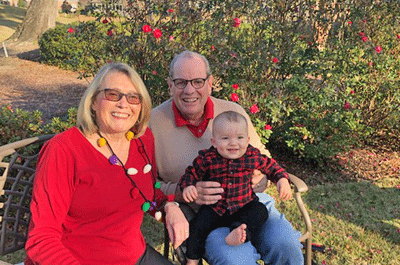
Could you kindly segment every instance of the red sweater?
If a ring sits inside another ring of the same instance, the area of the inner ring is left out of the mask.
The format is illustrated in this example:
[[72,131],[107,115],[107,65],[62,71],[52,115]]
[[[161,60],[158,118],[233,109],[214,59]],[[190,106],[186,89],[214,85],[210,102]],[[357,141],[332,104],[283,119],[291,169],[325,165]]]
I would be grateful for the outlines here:
[[[42,149],[38,160],[32,198],[31,207],[32,216],[26,246],[27,255],[26,264],[97,264],[133,265],[145,251],[145,242],[140,229],[143,217],[141,207],[144,201],[136,188],[133,192],[133,200],[130,196],[131,183],[125,174],[121,166],[110,164],[107,158],[95,149],[77,128],[71,128],[49,140]],[[143,174],[143,168],[148,162],[144,153],[137,147],[141,145],[139,140],[132,140],[126,168],[135,167],[139,172],[131,177],[149,200],[153,200],[153,179],[151,173]],[[155,173],[154,141],[152,132],[147,128],[146,134],[141,137]],[[160,190],[156,190],[157,202],[164,196]]]

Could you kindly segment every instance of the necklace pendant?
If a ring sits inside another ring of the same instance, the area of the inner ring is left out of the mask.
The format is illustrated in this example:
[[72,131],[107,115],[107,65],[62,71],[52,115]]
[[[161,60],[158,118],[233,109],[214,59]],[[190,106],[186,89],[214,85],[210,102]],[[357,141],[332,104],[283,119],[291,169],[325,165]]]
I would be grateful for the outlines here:
[[127,169],[127,174],[132,175],[136,175],[138,172],[138,170],[134,168],[131,168]]
[[151,171],[152,167],[150,164],[146,164],[143,169],[143,173],[145,174]]
[[161,185],[161,183],[157,181],[154,185],[154,186],[156,189],[160,189]]
[[147,202],[143,203],[142,208],[143,211],[146,212],[148,211],[150,207],[150,203],[146,201]]
[[111,157],[110,155],[109,161],[112,165],[116,165],[118,162],[118,157],[116,155],[112,155]]

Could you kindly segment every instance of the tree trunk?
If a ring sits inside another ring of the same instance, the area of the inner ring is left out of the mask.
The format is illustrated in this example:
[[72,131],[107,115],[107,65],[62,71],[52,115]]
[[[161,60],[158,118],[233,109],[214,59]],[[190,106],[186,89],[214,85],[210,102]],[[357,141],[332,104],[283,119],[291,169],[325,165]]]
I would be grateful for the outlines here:
[[15,32],[8,40],[9,41],[19,43],[23,42],[27,42],[38,41],[39,37],[47,30],[51,28],[55,27],[56,23],[55,21],[57,16],[57,0],[32,0],[29,6],[28,6],[26,15],[23,21],[17,28]]

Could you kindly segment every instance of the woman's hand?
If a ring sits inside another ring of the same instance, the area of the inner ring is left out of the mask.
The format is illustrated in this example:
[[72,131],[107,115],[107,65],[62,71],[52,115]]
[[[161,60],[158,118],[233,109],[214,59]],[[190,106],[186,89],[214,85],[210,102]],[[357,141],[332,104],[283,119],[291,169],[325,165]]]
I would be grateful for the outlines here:
[[288,179],[284,178],[281,178],[277,183],[277,189],[279,193],[280,199],[284,200],[291,199],[292,197],[292,192]]
[[169,235],[170,241],[172,242],[174,249],[178,248],[189,236],[189,224],[183,213],[177,204],[171,202],[167,202],[164,208],[166,215],[166,225]]
[[225,191],[224,190],[219,182],[209,181],[202,181],[196,183],[196,187],[198,195],[196,200],[195,201],[197,204],[201,205],[205,204],[208,205],[214,204],[219,201],[222,197],[220,194],[221,194]]

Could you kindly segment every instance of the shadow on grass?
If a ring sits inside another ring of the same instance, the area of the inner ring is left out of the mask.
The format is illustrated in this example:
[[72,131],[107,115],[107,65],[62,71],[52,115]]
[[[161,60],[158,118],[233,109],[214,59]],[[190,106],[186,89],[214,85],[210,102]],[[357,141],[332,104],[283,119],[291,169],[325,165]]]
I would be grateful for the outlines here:
[[24,18],[26,13],[26,9],[8,6],[4,5],[0,5],[0,26],[3,26],[8,27],[15,30],[20,23],[21,22],[22,22]]
[[309,208],[345,221],[353,223],[368,230],[378,233],[388,241],[396,244],[400,244],[400,234],[399,230],[400,224],[400,189],[392,188],[381,188],[370,183],[365,181],[361,182],[339,183],[332,184],[318,185],[313,187],[305,194],[304,199]]

